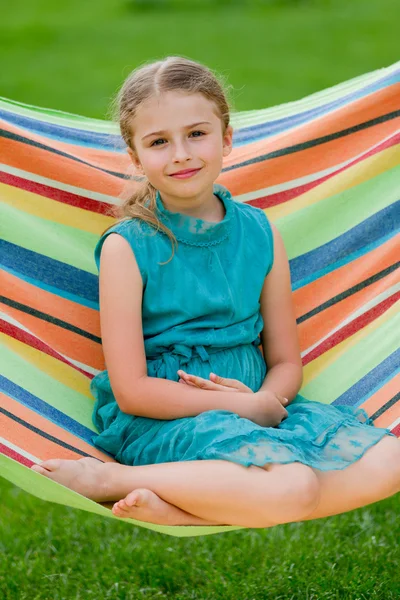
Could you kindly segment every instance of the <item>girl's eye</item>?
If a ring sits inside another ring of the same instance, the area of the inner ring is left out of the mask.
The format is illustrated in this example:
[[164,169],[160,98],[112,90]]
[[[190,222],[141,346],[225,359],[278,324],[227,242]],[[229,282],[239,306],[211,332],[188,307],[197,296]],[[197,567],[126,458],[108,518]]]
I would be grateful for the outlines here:
[[[163,141],[163,138],[159,138],[159,139],[153,141],[150,145],[150,147],[156,145],[158,146],[157,142],[162,141]],[[204,132],[196,130],[197,131],[193,131],[191,135],[195,133],[201,133],[199,134],[204,135]],[[194,136],[197,137],[199,136]]]
[[199,133],[203,135],[204,133],[204,132],[196,130],[197,131],[191,132],[194,133]]

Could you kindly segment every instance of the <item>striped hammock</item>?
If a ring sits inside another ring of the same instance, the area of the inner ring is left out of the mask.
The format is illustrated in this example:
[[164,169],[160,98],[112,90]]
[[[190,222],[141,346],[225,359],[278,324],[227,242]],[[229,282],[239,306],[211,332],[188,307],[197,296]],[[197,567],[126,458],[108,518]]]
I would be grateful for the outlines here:
[[[363,407],[378,427],[386,427],[400,437],[399,265],[400,179],[400,62],[299,100],[264,110],[243,111],[233,115],[234,146],[217,181],[230,189],[236,201],[263,208],[282,234],[290,262],[292,288],[304,369],[304,381],[300,393],[312,401]],[[1,139],[0,178],[1,215],[0,228],[1,349],[0,360],[0,473],[7,480],[39,498],[115,519],[108,504],[96,503],[28,468],[49,458],[77,459],[88,456],[111,462],[114,458],[96,449],[90,439],[97,431],[91,420],[93,401],[88,385],[95,374],[106,368],[101,345],[97,270],[92,253],[102,231],[114,222],[108,211],[124,194],[128,186],[139,185],[129,172],[130,163],[116,124],[0,98]],[[198,536],[242,528],[237,526],[164,526],[123,518],[123,522],[175,536]]]

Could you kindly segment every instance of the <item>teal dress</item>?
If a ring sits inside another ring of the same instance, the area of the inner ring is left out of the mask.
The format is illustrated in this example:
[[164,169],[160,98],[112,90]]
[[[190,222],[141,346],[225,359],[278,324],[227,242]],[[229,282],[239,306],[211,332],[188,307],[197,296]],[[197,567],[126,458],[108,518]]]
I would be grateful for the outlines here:
[[[210,371],[224,377],[238,379],[256,392],[262,386],[268,368],[259,347],[263,323],[259,301],[264,281],[273,264],[273,234],[265,211],[247,204],[235,202],[227,188],[214,183],[214,193],[224,205],[226,214],[221,222],[213,223],[166,210],[158,191],[156,199],[158,216],[174,233],[178,243],[173,259],[165,265],[171,255],[171,242],[167,235],[138,219],[129,219],[116,224],[101,237],[95,248],[95,259],[98,269],[102,244],[109,233],[118,233],[128,241],[134,253],[143,281],[142,320],[148,376],[179,382],[178,369],[209,379]],[[165,420],[127,414],[121,411],[113,394],[107,369],[93,377],[90,388],[95,399],[93,421],[99,432],[92,440],[95,446],[109,454],[122,464],[141,465],[168,462],[213,459],[222,459],[246,466],[279,463],[299,462],[321,470],[342,469],[360,458],[368,448],[387,435],[394,435],[386,429],[373,426],[364,410],[345,406],[334,406],[308,400],[299,394],[287,407],[288,415],[277,427],[263,427],[229,410],[209,410],[194,416]]]

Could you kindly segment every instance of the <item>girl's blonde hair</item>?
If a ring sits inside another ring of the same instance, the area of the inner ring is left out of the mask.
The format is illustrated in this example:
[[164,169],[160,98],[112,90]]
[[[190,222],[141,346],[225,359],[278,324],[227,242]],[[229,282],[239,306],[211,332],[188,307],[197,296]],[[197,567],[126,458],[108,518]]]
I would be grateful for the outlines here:
[[[112,101],[111,108],[111,113],[113,120],[118,120],[122,137],[128,147],[134,150],[132,124],[139,106],[149,98],[161,96],[164,92],[173,91],[182,91],[190,94],[199,93],[215,104],[216,112],[221,120],[224,134],[230,122],[230,107],[227,99],[229,86],[225,84],[221,75],[215,73],[207,67],[195,61],[179,56],[169,56],[164,59],[149,63],[145,63],[131,72]],[[121,205],[113,206],[109,215],[119,219],[104,230],[102,235],[118,223],[133,218],[137,218],[148,223],[157,230],[162,229],[170,239],[173,247],[177,241],[171,230],[164,225],[156,216],[156,190],[146,177],[144,182],[138,187],[134,191],[130,190],[127,197]],[[169,260],[173,259],[174,251]]]

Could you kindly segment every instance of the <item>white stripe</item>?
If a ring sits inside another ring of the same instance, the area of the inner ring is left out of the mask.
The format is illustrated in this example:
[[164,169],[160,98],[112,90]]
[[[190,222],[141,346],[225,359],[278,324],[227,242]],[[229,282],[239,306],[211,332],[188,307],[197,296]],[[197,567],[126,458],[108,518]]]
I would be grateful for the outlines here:
[[[45,344],[46,346],[50,346],[45,340],[39,337],[34,333],[17,321],[12,317],[0,311],[0,317],[9,323],[15,326],[19,329],[28,333]],[[58,354],[74,365],[94,375],[101,372],[101,371],[79,361],[75,360],[68,356],[63,354],[59,351],[52,348]],[[49,356],[49,358],[56,358],[58,357]]]
[[[82,196],[91,199],[113,204],[117,204],[120,203],[120,198],[103,194],[89,190],[69,185],[43,177],[39,175],[19,169],[0,163],[0,170],[9,174],[20,177],[26,180],[45,185],[54,189],[60,190]],[[36,193],[35,191],[30,193]]]
[[393,430],[399,423],[400,425],[400,417],[396,419],[395,420],[395,421],[391,423],[391,424],[387,426],[388,429]]
[[19,447],[13,444],[9,441],[1,437],[0,438],[0,443],[1,443],[5,446],[16,452],[35,463],[39,463],[43,462],[42,460],[26,451]]
[[379,304],[379,303],[395,294],[400,288],[400,283],[389,288],[380,294],[376,296],[369,301],[362,305],[359,309],[352,313],[336,327],[328,332],[324,337],[319,340],[313,345],[308,348],[303,352],[301,354],[302,357],[305,356],[314,350],[319,345],[345,326],[350,323],[358,317],[366,312],[371,308]]
[[336,164],[332,167],[311,174],[297,179],[287,180],[283,183],[268,187],[263,188],[243,194],[235,196],[235,201],[242,202],[247,202],[258,199],[263,196],[267,196],[298,187],[307,184],[331,174],[350,164],[354,161],[364,156],[374,149],[381,145],[392,138],[400,132],[400,128],[398,131],[390,135],[371,146],[361,153],[352,157],[344,162]]

